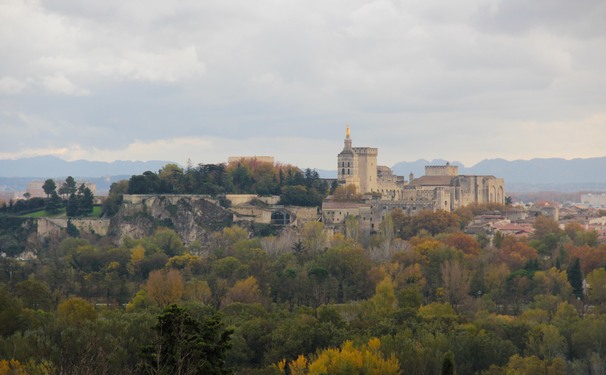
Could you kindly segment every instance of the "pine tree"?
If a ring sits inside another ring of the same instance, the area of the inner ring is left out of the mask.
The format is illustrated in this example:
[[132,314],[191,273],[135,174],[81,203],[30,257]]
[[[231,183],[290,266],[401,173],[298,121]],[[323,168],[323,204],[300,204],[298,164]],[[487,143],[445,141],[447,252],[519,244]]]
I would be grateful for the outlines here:
[[48,213],[53,214],[54,214],[58,213],[62,206],[62,201],[58,194],[54,191],[53,191],[50,198],[47,203],[45,209]]
[[573,289],[573,294],[578,298],[583,298],[583,278],[579,259],[575,257],[575,260],[569,268],[567,272],[568,280]]
[[230,346],[229,341],[233,331],[225,328],[218,314],[214,313],[200,320],[194,318],[188,311],[173,304],[167,307],[158,318],[158,324],[154,327],[157,334],[154,344],[143,348],[142,355],[141,372],[152,374],[207,374],[212,375],[233,374],[232,370],[227,367],[225,361],[227,351]]
[[444,356],[444,357],[441,370],[441,375],[454,375],[456,374],[455,367],[454,355],[453,353],[449,351]]
[[73,217],[78,215],[78,200],[75,194],[73,192],[69,197],[66,208],[66,215],[69,217]]
[[93,212],[94,196],[91,190],[83,184],[82,184],[78,192],[78,216],[85,216]]

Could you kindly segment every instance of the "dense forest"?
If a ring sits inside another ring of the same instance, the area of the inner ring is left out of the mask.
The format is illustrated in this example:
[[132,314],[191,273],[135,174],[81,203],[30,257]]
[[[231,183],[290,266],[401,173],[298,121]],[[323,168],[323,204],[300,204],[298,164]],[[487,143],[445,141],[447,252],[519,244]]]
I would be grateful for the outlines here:
[[[387,216],[375,234],[361,232],[356,218],[348,218],[344,233],[327,231],[321,222],[306,223],[299,231],[285,229],[277,236],[253,237],[244,228],[233,226],[213,234],[210,247],[195,242],[186,245],[170,228],[159,228],[152,237],[126,240],[117,245],[108,237],[63,234],[42,239],[30,238],[28,246],[39,250],[37,260],[27,261],[0,257],[0,374],[455,374],[604,374],[606,362],[606,245],[599,245],[596,234],[572,223],[561,229],[555,221],[538,216],[531,239],[497,235],[493,238],[465,234],[462,229],[474,215],[504,207],[469,207],[453,213],[424,211],[411,218],[396,210]],[[232,173],[227,168],[214,176],[202,166],[178,172],[143,174],[121,184],[124,192],[139,193],[141,186],[163,186],[171,192],[212,193],[183,189],[183,181],[201,175],[196,190]],[[282,184],[280,192],[292,185],[316,188],[302,172],[296,185]]]

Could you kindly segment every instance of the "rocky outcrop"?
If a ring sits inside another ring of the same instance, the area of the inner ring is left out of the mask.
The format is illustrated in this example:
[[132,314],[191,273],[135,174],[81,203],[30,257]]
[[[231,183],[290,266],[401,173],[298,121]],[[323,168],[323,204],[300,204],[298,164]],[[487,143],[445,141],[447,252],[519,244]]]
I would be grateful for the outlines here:
[[231,224],[233,220],[233,214],[228,210],[224,208],[215,200],[208,196],[198,195],[125,195],[123,201],[121,209],[111,220],[108,234],[114,237],[119,243],[127,236],[136,239],[152,235],[158,226],[166,226],[176,231],[185,243],[196,241],[207,243],[212,232],[218,231]]

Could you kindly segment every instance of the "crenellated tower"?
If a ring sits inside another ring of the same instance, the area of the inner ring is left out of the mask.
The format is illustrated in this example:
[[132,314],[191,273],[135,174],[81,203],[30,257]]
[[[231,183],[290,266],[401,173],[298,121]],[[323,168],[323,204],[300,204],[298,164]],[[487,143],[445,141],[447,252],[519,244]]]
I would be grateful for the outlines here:
[[358,192],[363,194],[376,191],[377,187],[377,161],[378,149],[366,147],[352,147],[352,142],[350,129],[348,125],[346,129],[346,134],[344,142],[344,148],[338,156],[338,180],[339,184],[344,185],[351,184],[356,186]]

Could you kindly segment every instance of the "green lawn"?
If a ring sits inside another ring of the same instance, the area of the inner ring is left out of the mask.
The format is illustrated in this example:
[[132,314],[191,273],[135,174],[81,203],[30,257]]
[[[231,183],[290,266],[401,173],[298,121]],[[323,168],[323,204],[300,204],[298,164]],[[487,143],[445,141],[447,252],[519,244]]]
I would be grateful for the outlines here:
[[49,213],[45,210],[41,210],[27,214],[20,216],[23,217],[31,218],[52,217],[65,217],[65,208],[62,208],[59,212],[55,214],[51,214]]
[[[58,213],[50,215],[46,210],[41,210],[27,214],[21,216],[21,217],[34,218],[49,217],[53,218],[57,218],[66,217],[66,212],[64,207]],[[97,218],[101,216],[102,210],[102,206],[94,206],[93,211],[88,217],[93,218]]]
[[101,216],[102,211],[102,207],[97,205],[93,207],[93,211],[90,217],[97,218]]

